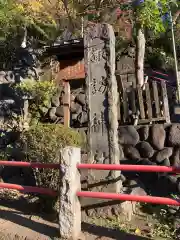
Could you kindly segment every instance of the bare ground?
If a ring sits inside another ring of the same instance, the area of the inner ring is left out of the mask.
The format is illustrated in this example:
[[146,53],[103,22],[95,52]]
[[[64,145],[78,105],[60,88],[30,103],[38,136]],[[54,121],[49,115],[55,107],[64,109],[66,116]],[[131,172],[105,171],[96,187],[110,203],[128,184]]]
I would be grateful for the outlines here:
[[[57,218],[54,214],[42,213],[41,208],[38,203],[32,202],[28,202],[24,195],[18,194],[18,196],[16,191],[13,196],[9,199],[0,192],[0,240],[48,240],[52,239],[54,240],[58,240],[58,229]],[[134,229],[131,233],[120,227],[118,230],[113,230],[107,223],[101,224],[99,223],[100,219],[97,219],[97,222],[93,222],[90,220],[82,223],[82,231],[83,229],[82,239],[93,240],[109,240],[113,239],[134,240],[138,240],[153,239],[135,235],[135,228],[141,229],[141,230],[145,236],[145,232],[150,230],[144,218],[140,217],[134,220],[131,225]],[[152,238],[155,239],[161,239],[159,238]],[[13,195],[13,192],[10,193]]]

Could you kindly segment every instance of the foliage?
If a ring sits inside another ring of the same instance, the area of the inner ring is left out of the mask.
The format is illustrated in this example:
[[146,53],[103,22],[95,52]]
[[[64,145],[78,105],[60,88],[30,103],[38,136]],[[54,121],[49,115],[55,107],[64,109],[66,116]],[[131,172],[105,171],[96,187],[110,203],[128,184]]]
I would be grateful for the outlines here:
[[17,7],[12,0],[1,0],[0,3],[0,32],[1,36],[0,37],[5,36],[6,36],[10,29],[13,29],[14,31],[14,28],[17,29],[17,26],[20,25],[21,21],[22,21],[21,16],[22,18],[21,11],[21,10],[17,8]]
[[153,31],[156,34],[164,32],[168,22],[170,19],[168,15],[169,11],[169,8],[171,3],[176,4],[176,0],[162,0],[154,1],[150,0],[146,0],[144,1],[140,1],[143,3],[138,4],[138,6],[136,8],[136,22],[140,24],[142,28],[146,28]]
[[48,33],[47,35],[48,28],[52,28],[56,29],[60,21],[60,18],[64,16],[65,13],[62,2],[58,0],[0,0],[0,37],[6,39],[10,34],[18,32],[24,27],[36,29],[40,33],[48,39]]
[[143,3],[138,5],[136,13],[137,13],[137,21],[141,26],[143,28],[145,27],[149,29],[154,31],[156,34],[162,32],[166,31],[165,30],[162,19],[161,18],[161,12],[162,10],[162,14],[167,12],[168,10],[168,8],[167,1],[160,1],[162,5],[161,8],[160,10],[160,8],[157,1],[145,0]]
[[[26,161],[31,162],[54,163],[59,163],[60,157],[60,149],[66,146],[82,146],[83,142],[82,141],[81,135],[77,132],[69,128],[64,127],[63,125],[49,124],[43,125],[42,123],[37,125],[33,126],[27,131],[23,133],[20,138],[19,145],[20,149],[23,151]],[[35,171],[36,178],[39,185],[57,190],[58,186],[59,173],[58,170],[48,169],[44,169]]]
[[179,239],[178,237],[176,238],[177,234],[177,230],[175,226],[174,222],[178,222],[177,217],[172,214],[170,214],[168,210],[170,206],[164,207],[160,205],[153,205],[149,204],[141,204],[136,206],[137,214],[133,217],[133,221],[128,221],[122,217],[122,214],[117,216],[110,216],[106,218],[100,217],[93,217],[88,219],[88,223],[103,227],[107,227],[110,229],[115,229],[118,233],[120,229],[120,231],[131,234],[135,237],[135,235],[141,235],[140,239],[141,238],[145,237],[149,239]]
[[147,62],[151,67],[155,69],[157,68],[162,69],[167,69],[165,70],[172,69],[173,69],[174,65],[174,59],[160,48],[154,48],[152,52],[149,52],[147,48],[146,60]]
[[52,97],[54,94],[56,90],[56,86],[54,82],[55,81],[35,81],[31,79],[27,79],[16,86],[16,88],[23,96],[27,96],[27,98],[31,98],[29,101],[29,110],[32,119],[36,119],[38,120],[44,116],[47,112],[49,108],[51,101]]
[[148,223],[149,227],[151,227],[151,238],[152,236],[154,240],[155,237],[157,237],[165,239],[175,239],[177,230],[176,227],[178,220],[175,214],[170,213],[170,209],[176,209],[176,206],[165,206],[150,204],[143,203],[142,205],[141,203],[141,207],[143,211],[143,212],[148,213],[152,218],[156,220],[154,224]]

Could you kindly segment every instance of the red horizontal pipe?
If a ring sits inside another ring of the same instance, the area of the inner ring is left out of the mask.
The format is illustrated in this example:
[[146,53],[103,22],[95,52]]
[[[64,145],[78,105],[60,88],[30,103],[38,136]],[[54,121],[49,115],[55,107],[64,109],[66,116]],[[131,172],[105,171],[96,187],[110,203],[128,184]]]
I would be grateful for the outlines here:
[[156,71],[153,70],[151,71],[160,75],[168,76],[168,74],[166,74]]
[[134,195],[122,194],[109,193],[97,192],[89,192],[84,191],[80,192],[77,192],[77,196],[79,197],[92,198],[107,199],[116,200],[127,201],[131,201],[147,203],[159,204],[166,205],[173,205],[180,206],[180,200],[178,199],[167,198],[161,197],[143,196]]
[[61,164],[49,163],[41,163],[25,162],[9,161],[0,161],[0,165],[3,166],[7,166],[22,167],[40,168],[53,169],[59,169],[60,165]]
[[18,185],[14,184],[4,183],[0,183],[0,188],[8,189],[12,189],[25,192],[32,193],[36,193],[43,194],[51,196],[57,196],[57,192],[50,189],[44,188],[35,187],[27,186]]
[[129,171],[147,172],[163,172],[176,173],[180,173],[180,168],[174,167],[158,166],[136,165],[132,165],[114,164],[78,164],[77,167],[79,169],[86,169],[103,170],[112,170]]
[[158,80],[167,82],[168,81],[162,78],[160,78],[153,76],[151,76],[151,78],[156,79]]

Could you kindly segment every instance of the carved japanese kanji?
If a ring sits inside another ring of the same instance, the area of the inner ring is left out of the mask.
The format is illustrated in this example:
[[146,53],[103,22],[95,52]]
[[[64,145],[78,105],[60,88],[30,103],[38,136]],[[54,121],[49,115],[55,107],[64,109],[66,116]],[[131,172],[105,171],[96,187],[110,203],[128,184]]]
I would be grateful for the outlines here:
[[91,91],[93,95],[96,94],[97,90],[97,85],[96,80],[97,79],[93,78],[91,84]]
[[98,92],[103,93],[105,93],[107,89],[107,79],[106,78],[102,76],[102,77],[99,83],[100,85],[99,90],[98,88]]
[[90,61],[94,63],[99,63],[102,59],[103,55],[101,49],[97,49],[92,47],[90,50]]

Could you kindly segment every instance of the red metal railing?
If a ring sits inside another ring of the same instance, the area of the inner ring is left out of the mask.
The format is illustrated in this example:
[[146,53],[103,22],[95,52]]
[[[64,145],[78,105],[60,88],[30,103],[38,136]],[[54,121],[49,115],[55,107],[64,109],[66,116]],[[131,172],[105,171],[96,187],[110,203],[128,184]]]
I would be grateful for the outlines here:
[[[51,189],[38,187],[26,186],[19,185],[15,184],[4,183],[0,183],[0,188],[8,189],[12,189],[28,193],[36,193],[48,195],[53,197],[57,196],[58,193],[55,191]],[[45,164],[45,163],[22,162],[10,161],[0,161],[0,165],[2,166],[25,167],[38,168],[55,169],[59,169],[60,165],[59,164],[49,163]]]
[[[78,197],[86,197],[93,198],[108,199],[126,201],[132,201],[150,203],[180,206],[180,200],[178,199],[159,197],[145,196],[141,196],[124,194],[108,193],[96,192],[92,192],[78,191],[77,194]],[[137,165],[132,165],[110,164],[77,164],[77,169],[83,169],[106,170],[112,170],[127,171],[150,172],[159,172],[176,173],[180,173],[180,168],[176,167],[157,166]],[[17,184],[0,183],[0,188],[13,189],[24,192],[45,194],[51,196],[57,196],[57,192],[51,189],[36,187],[16,185]],[[0,161],[0,165],[6,166],[23,167],[40,168],[44,168],[59,169],[61,165],[57,164],[32,163],[23,162],[5,161]]]
[[26,167],[37,168],[41,169],[39,168],[52,169],[59,169],[60,165],[55,163],[42,163],[28,162],[24,162],[8,161],[0,161],[0,165],[2,166],[6,166],[21,167]]
[[114,164],[78,164],[77,167],[79,169],[86,169],[103,170],[112,170],[129,171],[147,172],[159,172],[176,173],[180,173],[180,168],[176,167],[157,166],[137,165],[132,165]]
[[131,201],[149,203],[166,205],[171,205],[180,206],[180,200],[178,199],[167,198],[161,197],[143,196],[134,195],[124,194],[109,193],[97,192],[89,192],[84,191],[80,192],[77,192],[77,196],[80,197],[92,198],[105,199],[117,200],[124,201]]
[[47,188],[33,187],[29,186],[25,186],[13,184],[5,183],[0,183],[0,188],[8,189],[12,189],[25,192],[26,193],[36,193],[48,195],[54,197],[58,195],[58,193],[57,192]]
[[[78,197],[92,198],[107,199],[125,201],[131,201],[149,203],[159,204],[166,205],[171,205],[180,206],[180,199],[167,198],[161,197],[143,196],[124,194],[112,193],[94,192],[80,191],[76,193]],[[157,166],[136,165],[130,165],[110,164],[78,164],[77,167],[79,169],[85,169],[106,170],[118,170],[129,171],[150,172],[165,172],[176,173],[180,172],[180,168],[175,167]]]

